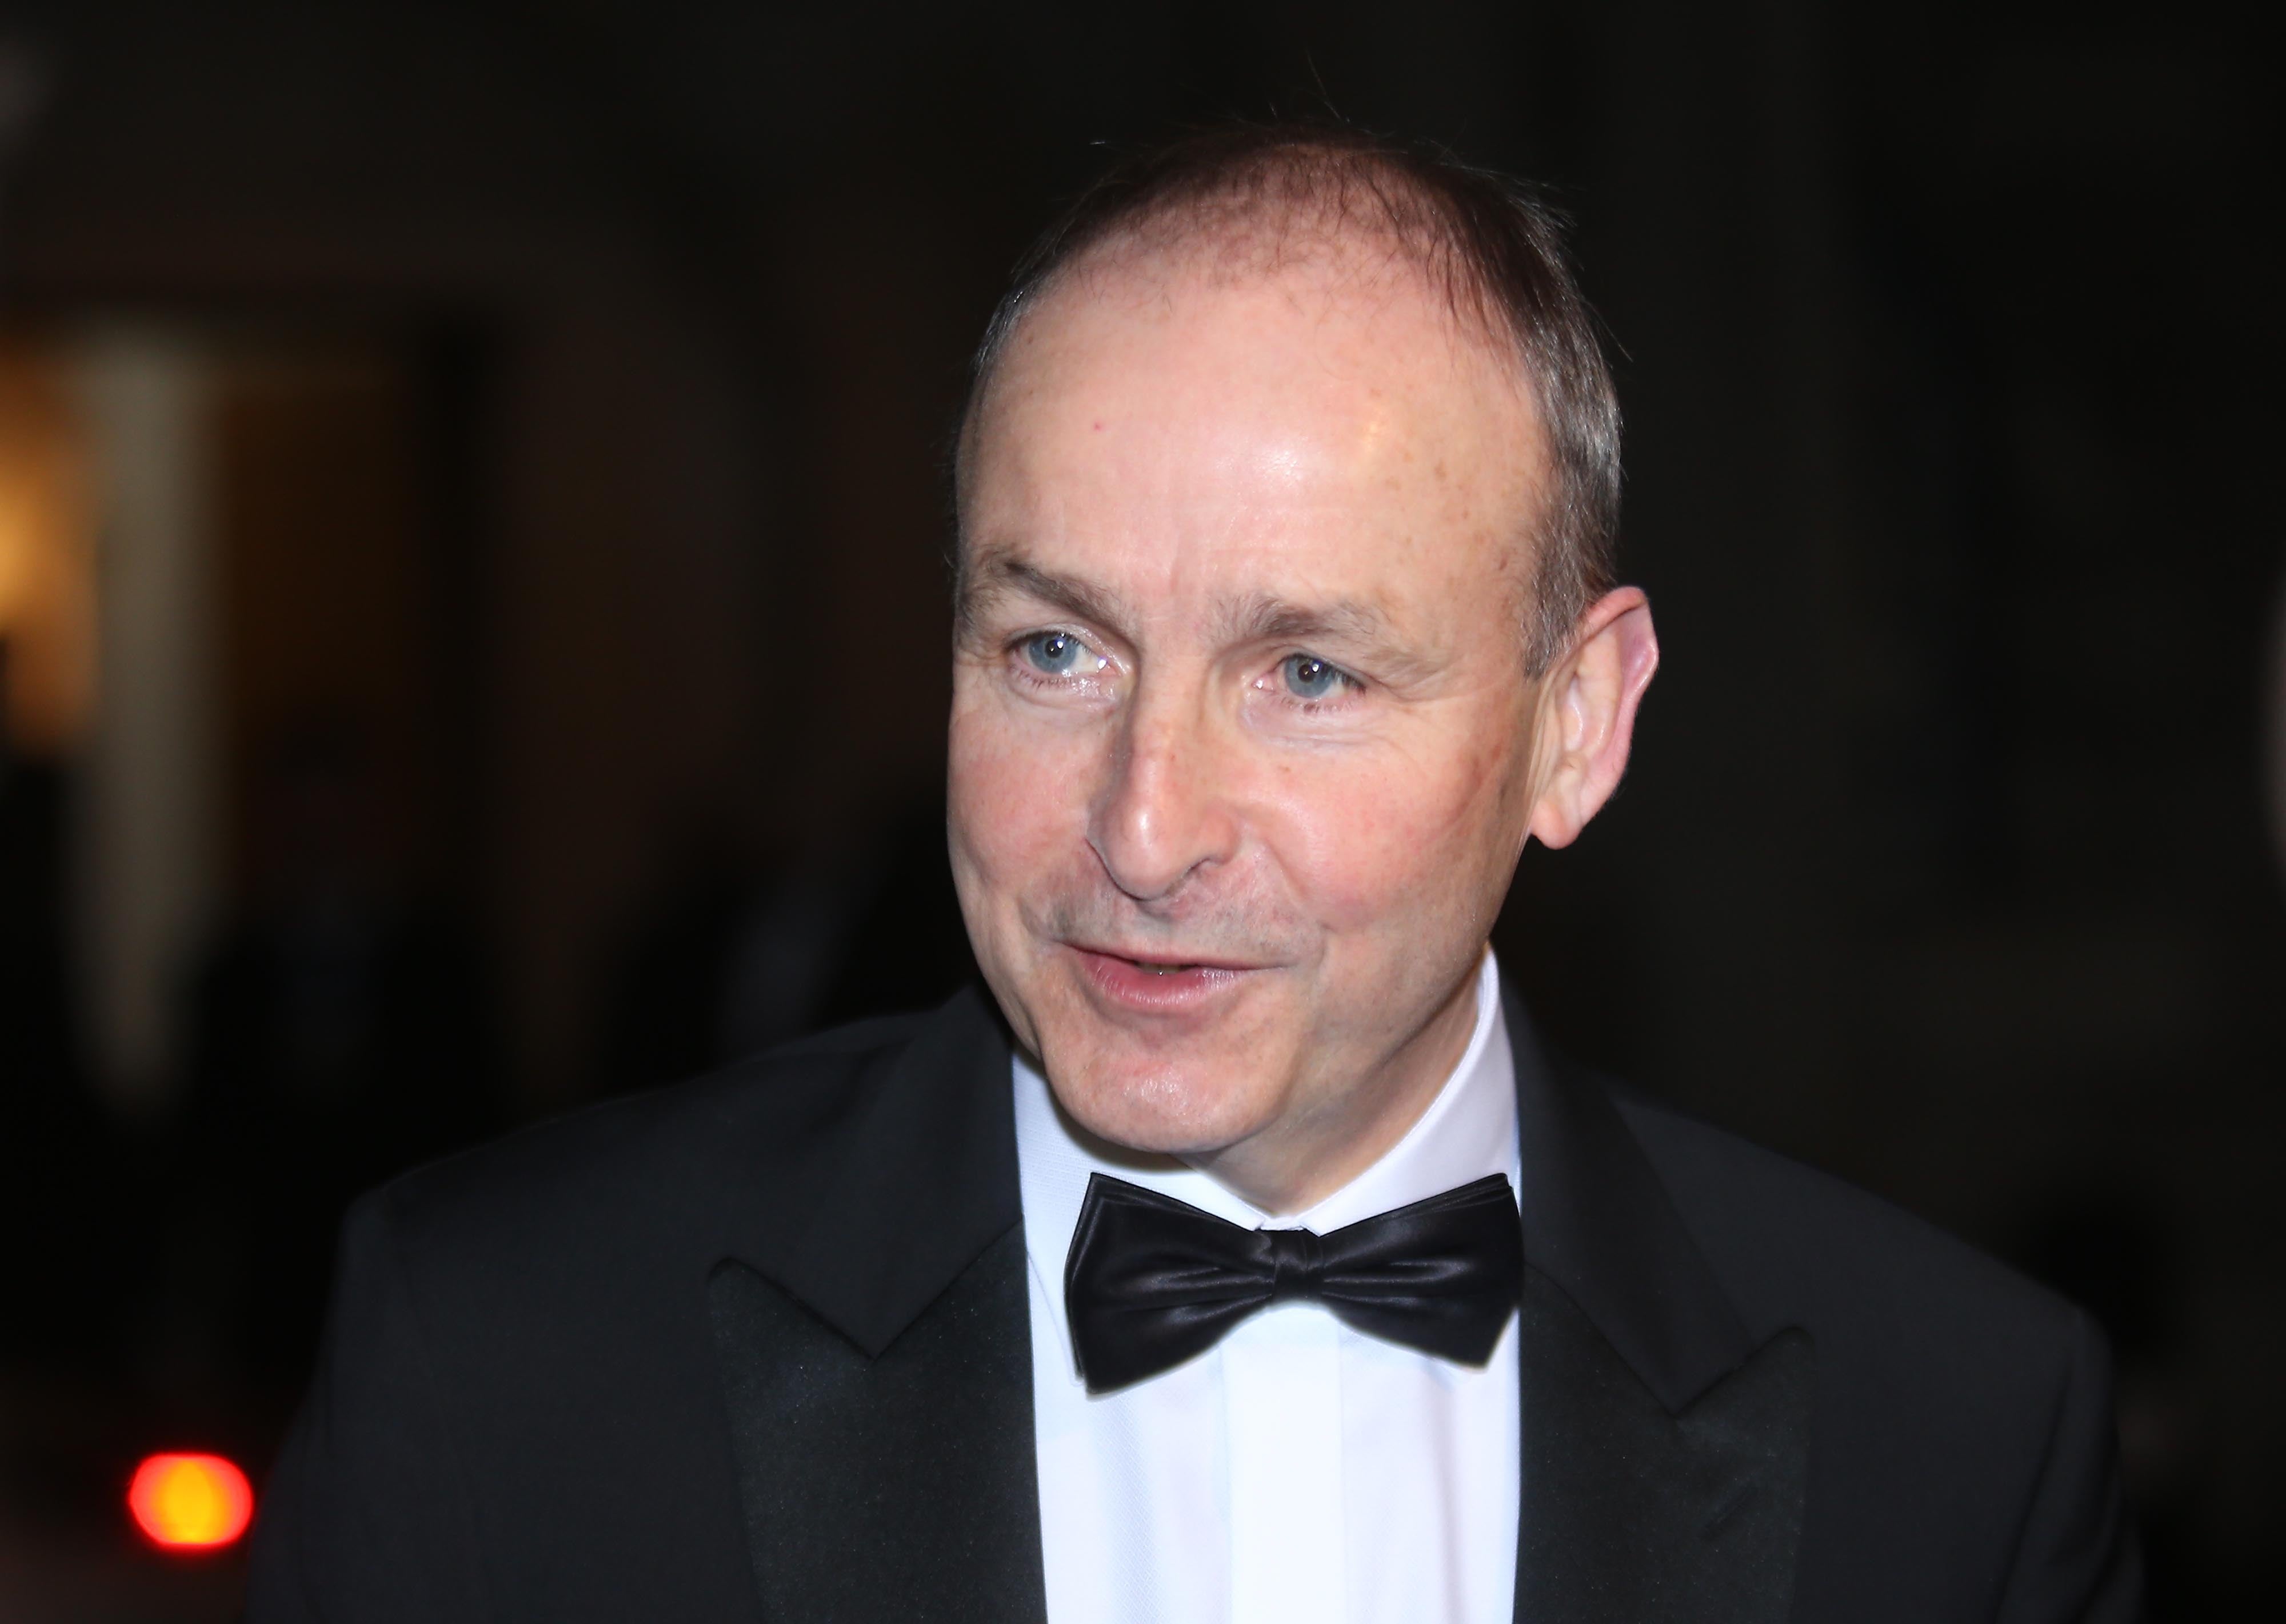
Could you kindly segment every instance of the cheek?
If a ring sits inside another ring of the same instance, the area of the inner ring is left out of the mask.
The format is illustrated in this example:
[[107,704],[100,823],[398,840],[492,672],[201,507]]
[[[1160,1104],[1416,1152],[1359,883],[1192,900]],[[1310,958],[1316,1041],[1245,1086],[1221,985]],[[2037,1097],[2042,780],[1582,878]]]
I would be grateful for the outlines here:
[[1462,904],[1473,917],[1510,841],[1503,828],[1509,811],[1503,786],[1515,764],[1507,750],[1458,752],[1430,762],[1415,754],[1368,762],[1336,761],[1291,772],[1279,786],[1279,846],[1289,881],[1309,898],[1311,912],[1336,932],[1369,933],[1381,926],[1398,929]]
[[1084,839],[1092,752],[1084,730],[1014,727],[1001,707],[989,700],[956,702],[949,734],[948,792],[955,870],[968,907],[1005,905],[1045,872],[1064,863]]

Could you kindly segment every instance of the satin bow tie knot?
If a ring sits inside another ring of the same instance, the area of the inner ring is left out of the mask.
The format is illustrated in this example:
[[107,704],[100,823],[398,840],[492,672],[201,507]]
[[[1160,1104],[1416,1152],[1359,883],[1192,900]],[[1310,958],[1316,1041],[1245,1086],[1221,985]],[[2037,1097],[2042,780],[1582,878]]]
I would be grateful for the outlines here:
[[1510,1181],[1498,1174],[1321,1235],[1303,1228],[1249,1230],[1139,1186],[1099,1173],[1092,1174],[1066,1264],[1066,1302],[1079,1368],[1092,1392],[1107,1392],[1157,1374],[1203,1352],[1239,1322],[1274,1303],[1316,1300],[1356,1330],[1462,1363],[1483,1365],[1520,1297],[1523,1267],[1521,1227]]
[[1273,1303],[1297,1299],[1314,1299],[1321,1297],[1324,1271],[1323,1248],[1318,1234],[1305,1228],[1258,1231],[1269,1243],[1273,1273],[1270,1300]]

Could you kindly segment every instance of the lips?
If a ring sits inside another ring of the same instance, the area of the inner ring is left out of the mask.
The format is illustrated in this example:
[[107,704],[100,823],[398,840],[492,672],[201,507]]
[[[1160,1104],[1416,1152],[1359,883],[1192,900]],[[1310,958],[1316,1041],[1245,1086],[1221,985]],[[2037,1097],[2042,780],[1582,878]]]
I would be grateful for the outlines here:
[[1202,1012],[1210,1008],[1250,977],[1260,973],[1260,967],[1224,962],[1126,954],[1070,944],[1085,979],[1108,1003],[1124,1010],[1148,1014],[1174,1014]]
[[1195,969],[1242,972],[1257,966],[1235,960],[1209,958],[1180,958],[1160,954],[1128,953],[1115,949],[1090,947],[1074,944],[1076,950],[1093,956],[1117,958],[1148,973],[1171,973]]

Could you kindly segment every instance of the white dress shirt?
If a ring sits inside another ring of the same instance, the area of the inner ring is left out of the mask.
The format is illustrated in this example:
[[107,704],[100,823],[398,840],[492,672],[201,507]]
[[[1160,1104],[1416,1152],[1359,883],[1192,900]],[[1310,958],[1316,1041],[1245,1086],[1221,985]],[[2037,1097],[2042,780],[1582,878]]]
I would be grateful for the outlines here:
[[1145,1156],[1098,1141],[1060,1112],[1044,1079],[1020,1055],[1013,1064],[1016,1130],[1029,1272],[1037,1447],[1049,1624],[1489,1624],[1511,1618],[1520,1489],[1517,1332],[1514,1315],[1481,1370],[1353,1332],[1318,1304],[1287,1303],[1252,1315],[1205,1354],[1123,1390],[1091,1398],[1075,1367],[1062,1289],[1067,1252],[1091,1173],[1100,1171],[1248,1227],[1307,1227],[1321,1234],[1497,1172],[1519,1182],[1512,1050],[1501,1010],[1497,967],[1488,951],[1478,976],[1475,1031],[1456,1069],[1408,1135],[1354,1180],[1304,1213],[1274,1219],[1172,1158]]

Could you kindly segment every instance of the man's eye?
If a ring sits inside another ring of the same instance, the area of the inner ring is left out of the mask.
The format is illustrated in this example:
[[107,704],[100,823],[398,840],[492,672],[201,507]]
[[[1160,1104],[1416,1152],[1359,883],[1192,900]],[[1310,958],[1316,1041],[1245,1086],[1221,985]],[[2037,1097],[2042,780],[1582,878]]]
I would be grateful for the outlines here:
[[1076,637],[1068,633],[1057,631],[1035,634],[1023,641],[1022,649],[1029,662],[1039,672],[1051,675],[1068,675],[1083,668],[1086,651],[1084,644]]
[[1297,654],[1288,657],[1281,664],[1284,680],[1289,693],[1306,701],[1324,698],[1345,684],[1346,674],[1325,660],[1308,655]]

